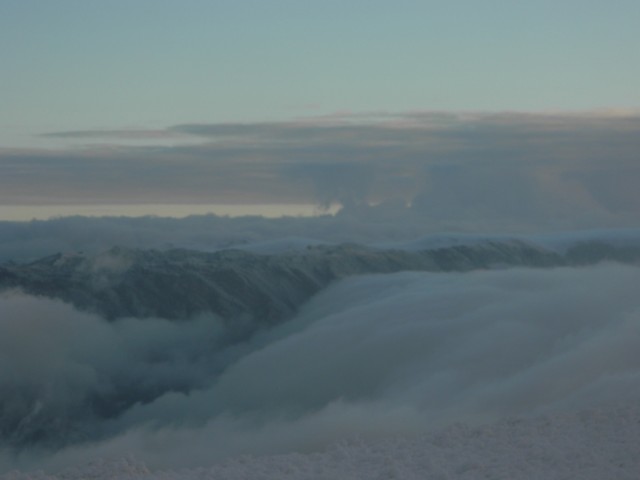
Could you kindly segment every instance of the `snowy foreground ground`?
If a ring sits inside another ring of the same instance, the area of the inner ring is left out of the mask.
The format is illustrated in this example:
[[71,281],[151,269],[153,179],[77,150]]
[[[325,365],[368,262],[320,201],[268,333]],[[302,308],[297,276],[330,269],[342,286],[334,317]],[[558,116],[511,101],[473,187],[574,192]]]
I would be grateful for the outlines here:
[[396,438],[373,442],[354,440],[341,442],[321,452],[306,454],[290,454],[258,457],[244,456],[224,461],[207,468],[153,471],[135,459],[101,460],[54,474],[39,472],[22,473],[13,471],[0,476],[1,480],[52,479],[209,479],[224,480],[247,479],[338,479],[343,480],[372,479],[526,479],[637,480],[640,476],[640,407],[595,409],[573,414],[556,415],[531,419],[512,419],[474,428],[458,424],[419,438]]

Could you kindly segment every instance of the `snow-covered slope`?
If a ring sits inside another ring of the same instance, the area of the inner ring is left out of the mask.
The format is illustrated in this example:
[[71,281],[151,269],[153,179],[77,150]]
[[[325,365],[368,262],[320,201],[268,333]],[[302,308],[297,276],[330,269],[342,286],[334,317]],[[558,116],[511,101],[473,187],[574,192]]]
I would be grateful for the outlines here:
[[475,428],[460,424],[417,437],[394,437],[375,442],[354,439],[342,441],[321,452],[306,454],[295,453],[272,456],[241,456],[218,463],[210,467],[172,470],[153,470],[133,457],[96,460],[88,464],[68,468],[57,474],[10,472],[0,476],[0,480],[153,480],[387,480],[487,479],[498,480],[637,480],[640,473],[640,407],[625,407],[593,410],[533,419],[509,419]]

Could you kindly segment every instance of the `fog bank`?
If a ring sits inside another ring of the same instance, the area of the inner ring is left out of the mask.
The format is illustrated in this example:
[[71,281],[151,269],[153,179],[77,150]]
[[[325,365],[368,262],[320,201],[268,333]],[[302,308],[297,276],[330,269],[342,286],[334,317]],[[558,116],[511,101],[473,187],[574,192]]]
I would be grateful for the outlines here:
[[[72,444],[54,452],[36,445],[5,454],[5,468],[57,468],[99,457],[133,454],[155,468],[204,465],[227,456],[313,450],[354,435],[367,439],[424,433],[460,421],[475,425],[513,415],[525,416],[629,404],[640,400],[640,306],[636,286],[640,281],[640,270],[633,266],[606,264],[590,267],[535,270],[521,269],[459,273],[403,273],[355,277],[340,281],[314,297],[294,319],[229,351],[215,336],[215,319],[200,319],[178,329],[162,320],[129,320],[110,324],[52,301],[7,293],[0,302],[3,367],[0,377],[3,403],[5,435],[26,419],[52,432],[69,432],[55,422],[81,426]],[[132,404],[120,400],[133,397],[141,399]],[[145,402],[146,387],[155,393]],[[70,437],[57,439],[63,446]]]

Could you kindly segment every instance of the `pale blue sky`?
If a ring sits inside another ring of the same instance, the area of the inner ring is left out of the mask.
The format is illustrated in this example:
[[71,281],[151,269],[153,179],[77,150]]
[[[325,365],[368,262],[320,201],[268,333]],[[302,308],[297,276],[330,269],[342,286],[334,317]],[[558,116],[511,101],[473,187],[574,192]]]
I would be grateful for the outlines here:
[[0,126],[4,143],[20,133],[101,128],[153,128],[188,122],[266,121],[324,114],[336,111],[479,110],[573,110],[640,107],[640,4],[637,0],[431,1],[175,0],[0,0]]

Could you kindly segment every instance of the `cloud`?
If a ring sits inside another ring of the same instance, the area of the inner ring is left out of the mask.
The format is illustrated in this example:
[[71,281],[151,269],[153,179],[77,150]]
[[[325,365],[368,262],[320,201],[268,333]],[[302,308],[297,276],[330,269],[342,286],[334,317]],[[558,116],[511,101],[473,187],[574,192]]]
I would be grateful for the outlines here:
[[26,448],[14,460],[14,465],[60,467],[100,456],[121,456],[131,453],[157,467],[201,465],[229,455],[313,450],[350,435],[375,438],[396,434],[415,434],[455,422],[482,423],[492,419],[634,403],[640,399],[640,309],[636,289],[640,276],[638,267],[606,264],[587,268],[523,269],[442,274],[408,273],[355,277],[341,281],[313,298],[294,319],[229,350],[211,318],[176,324],[157,320],[108,323],[56,302],[13,294],[0,300],[3,365],[0,378],[3,406],[18,417],[4,415],[5,425],[18,418],[66,419],[68,427],[78,421],[90,443],[80,440],[55,453]]
[[334,203],[338,203],[345,209],[366,205],[374,179],[375,171],[371,166],[365,164],[343,163],[327,164],[295,167],[287,167],[286,171],[292,178],[312,183],[315,191],[315,200],[324,208],[328,208]]
[[634,113],[590,112],[582,114],[556,113],[471,113],[415,112],[395,114],[380,112],[371,114],[310,118],[287,122],[228,124],[185,124],[152,131],[72,132],[51,134],[57,137],[98,138],[186,136],[194,143],[170,146],[156,144],[133,146],[103,144],[60,151],[0,151],[0,200],[5,204],[74,203],[317,203],[323,205],[337,202],[351,208],[387,202],[413,203],[412,216],[442,227],[472,230],[483,225],[515,230],[565,227],[581,228],[637,225],[638,218],[636,183],[640,179],[636,153],[640,146],[640,116]]
[[80,312],[61,302],[24,295],[19,292],[4,292],[0,298],[0,407],[3,413],[0,423],[1,440],[4,446],[43,445],[53,447],[100,437],[104,434],[101,423],[129,408],[136,402],[147,402],[159,395],[171,391],[188,391],[206,383],[212,373],[223,366],[223,348],[217,348],[226,342],[223,327],[216,318],[200,317],[183,324],[158,319],[142,320],[131,319],[110,323],[94,315]]
[[169,129],[160,129],[156,130],[142,129],[122,129],[120,130],[85,130],[73,131],[53,132],[42,134],[41,136],[47,138],[82,139],[104,139],[145,140],[162,139],[181,136],[177,130]]

